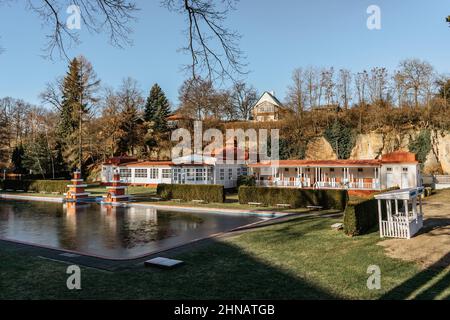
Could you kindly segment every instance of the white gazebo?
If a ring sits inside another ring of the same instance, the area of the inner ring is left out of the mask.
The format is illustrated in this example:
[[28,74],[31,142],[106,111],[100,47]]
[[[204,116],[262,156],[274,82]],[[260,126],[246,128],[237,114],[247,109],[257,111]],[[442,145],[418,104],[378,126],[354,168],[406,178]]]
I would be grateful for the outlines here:
[[378,201],[378,205],[380,237],[390,237],[410,239],[415,234],[422,228],[423,224],[422,199],[423,187],[417,188],[401,189],[391,191],[376,195],[374,196]]

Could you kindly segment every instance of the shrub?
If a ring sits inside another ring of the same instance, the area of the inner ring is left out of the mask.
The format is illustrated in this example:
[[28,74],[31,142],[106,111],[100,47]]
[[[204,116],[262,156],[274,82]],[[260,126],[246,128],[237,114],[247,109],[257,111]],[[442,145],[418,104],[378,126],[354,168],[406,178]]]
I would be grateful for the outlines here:
[[26,192],[32,191],[35,192],[45,192],[50,193],[55,192],[62,193],[66,192],[68,183],[69,185],[71,181],[65,180],[2,180],[0,184],[3,189],[22,190]]
[[264,204],[273,206],[280,203],[289,204],[294,208],[297,208],[311,206],[321,206],[326,209],[333,209],[344,210],[348,199],[348,192],[345,190],[321,190],[299,189],[264,187],[241,186],[239,189],[239,202],[242,204],[246,204],[249,202],[259,202]]
[[[344,212],[344,233],[350,236],[355,236],[364,234],[379,226],[378,201],[374,198],[374,194],[370,198],[362,200],[354,201],[349,202]],[[400,189],[397,187],[391,187],[381,192],[385,192]],[[385,206],[382,206],[382,213],[383,217],[386,213],[385,210]]]
[[378,204],[376,199],[371,198],[366,200],[355,202],[349,202],[344,212],[344,230],[345,234],[352,236],[362,235],[366,233],[374,228],[378,225]]
[[207,202],[212,202],[223,203],[225,200],[225,193],[223,185],[205,185],[183,184],[158,184],[157,189],[157,193],[161,198],[166,199],[181,199],[186,201],[195,200],[203,200]]
[[255,177],[251,175],[250,176],[244,175],[242,175],[238,177],[237,182],[237,186],[239,187],[243,185],[244,186],[254,186],[256,185],[256,181]]

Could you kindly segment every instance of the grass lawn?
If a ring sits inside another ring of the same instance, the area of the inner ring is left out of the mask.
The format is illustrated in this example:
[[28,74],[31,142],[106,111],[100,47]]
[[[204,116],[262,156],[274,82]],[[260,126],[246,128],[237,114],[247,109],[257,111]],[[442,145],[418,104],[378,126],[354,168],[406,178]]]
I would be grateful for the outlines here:
[[[351,239],[329,227],[340,219],[315,217],[297,219],[229,237],[176,256],[187,264],[175,270],[162,271],[140,267],[116,272],[107,272],[82,267],[81,291],[70,291],[66,289],[66,264],[47,260],[4,248],[0,250],[0,276],[1,282],[0,299],[87,299],[217,299],[221,298],[238,299],[306,299],[343,298],[347,299],[410,298],[450,298],[450,270],[436,269],[420,270],[414,263],[388,258],[376,243],[380,241],[377,233]],[[378,265],[381,270],[381,290],[370,290],[365,286],[368,276],[366,272],[369,265]]]

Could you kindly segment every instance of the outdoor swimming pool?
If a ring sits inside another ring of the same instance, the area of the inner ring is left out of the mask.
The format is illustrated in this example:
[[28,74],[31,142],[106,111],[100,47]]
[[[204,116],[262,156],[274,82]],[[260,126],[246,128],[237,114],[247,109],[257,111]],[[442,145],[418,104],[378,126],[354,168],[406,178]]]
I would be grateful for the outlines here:
[[202,238],[261,220],[256,216],[164,211],[149,207],[118,207],[93,203],[87,204],[37,202],[29,201],[1,200],[0,205],[0,239],[5,239],[77,252],[114,259],[129,259],[165,249]]

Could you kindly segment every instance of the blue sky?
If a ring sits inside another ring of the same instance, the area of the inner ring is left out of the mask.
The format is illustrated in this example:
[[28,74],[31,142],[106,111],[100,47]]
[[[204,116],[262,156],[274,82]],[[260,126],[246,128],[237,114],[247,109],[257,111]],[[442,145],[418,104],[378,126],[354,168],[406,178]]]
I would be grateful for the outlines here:
[[[441,73],[450,73],[450,28],[444,22],[444,17],[450,14],[449,0],[294,0],[242,0],[227,21],[227,25],[242,34],[241,48],[246,54],[250,72],[246,80],[260,91],[273,90],[280,99],[284,99],[292,70],[297,67],[310,65],[344,67],[357,71],[377,66],[385,66],[393,70],[401,59],[413,57],[427,60]],[[123,78],[129,76],[137,80],[146,94],[153,83],[158,82],[173,103],[177,104],[178,90],[186,76],[181,70],[182,65],[189,62],[189,57],[176,50],[186,43],[182,33],[184,26],[184,17],[160,7],[159,1],[149,1],[137,0],[138,4],[142,9],[137,15],[138,21],[132,25],[134,32],[131,36],[134,42],[133,46],[120,49],[110,46],[105,35],[91,35],[81,29],[82,44],[68,51],[72,57],[82,53],[91,61],[103,85],[118,87]],[[32,12],[25,10],[25,3],[13,1],[10,5],[0,5],[0,46],[7,50],[0,56],[0,97],[11,96],[24,99],[33,103],[39,103],[38,95],[49,81],[66,72],[66,61],[57,60],[51,61],[41,57],[48,29],[42,28],[40,20]],[[367,7],[373,4],[381,8],[381,30],[367,30]]]

